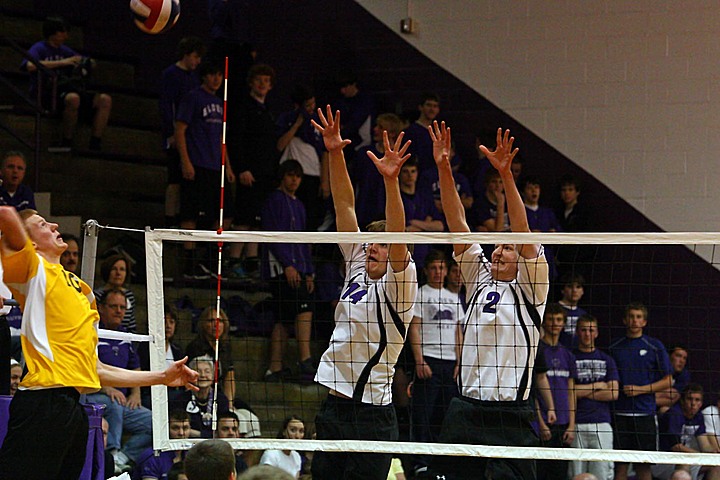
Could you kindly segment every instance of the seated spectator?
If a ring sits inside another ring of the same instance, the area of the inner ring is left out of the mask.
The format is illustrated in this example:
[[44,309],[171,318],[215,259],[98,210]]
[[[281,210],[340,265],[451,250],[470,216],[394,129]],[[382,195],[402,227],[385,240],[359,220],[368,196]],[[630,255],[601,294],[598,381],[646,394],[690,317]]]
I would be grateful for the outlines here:
[[[382,177],[368,156],[363,154],[356,157],[352,170],[352,178],[355,185],[355,206],[359,226],[363,231],[372,222],[385,219],[385,195]],[[387,131],[390,144],[393,145],[402,130],[402,120],[396,115],[392,113],[384,113],[377,116],[372,132],[372,143],[367,149],[380,158],[384,155],[383,132]]]
[[662,414],[668,411],[671,407],[677,403],[680,398],[680,393],[690,382],[690,373],[686,367],[688,355],[687,350],[681,346],[675,346],[669,349],[669,355],[671,364],[673,368],[672,379],[672,387],[664,391],[656,392],[656,401],[658,408],[658,413]]
[[715,453],[720,453],[720,398],[716,404],[717,405],[710,405],[702,410],[706,432],[711,445],[711,451]]
[[[291,450],[266,450],[263,454],[260,460],[260,464],[265,465],[271,465],[279,468],[287,472],[295,478],[298,478],[301,470],[302,464],[301,456],[297,451]],[[285,419],[277,437],[283,439],[293,439],[297,440],[304,439],[305,433],[305,428],[303,420],[298,417],[293,415]]]
[[167,480],[187,480],[187,477],[184,472],[184,462],[178,462],[173,465],[167,473]]
[[103,286],[94,290],[94,294],[98,302],[101,302],[107,291],[114,289],[118,289],[122,291],[127,301],[122,322],[122,326],[127,329],[127,331],[135,333],[137,328],[135,315],[136,301],[134,293],[128,287],[132,275],[131,264],[125,255],[117,254],[111,256],[104,260],[101,266],[101,277],[104,283]]
[[[117,388],[105,386],[99,392],[87,395],[87,402],[105,405],[104,417],[109,422],[108,448],[113,454],[116,470],[122,470],[132,462],[136,462],[143,451],[152,445],[152,423],[151,412],[141,405],[140,388]],[[98,343],[98,357],[101,362],[116,367],[131,370],[139,370],[139,359],[132,343],[128,340],[101,339]],[[119,331],[128,331],[121,325],[127,304],[124,292],[118,289],[107,290],[98,306],[100,317],[100,326],[108,330]],[[121,445],[123,435],[130,435],[125,445]]]
[[310,123],[312,119],[319,121],[316,110],[315,95],[310,89],[302,85],[298,85],[292,90],[291,97],[294,106],[293,110],[281,114],[276,122],[278,139],[277,148],[282,154],[280,158],[280,164],[289,159],[294,159],[302,166],[303,174],[303,180],[297,192],[298,197],[306,207],[308,231],[315,231],[322,222],[325,216],[324,198],[329,197],[329,185],[325,186],[327,190],[325,194],[321,194],[321,181],[322,163],[327,161],[327,156],[321,136]]
[[0,205],[7,205],[15,207],[16,211],[21,211],[25,209],[36,209],[33,191],[26,185],[22,183],[24,179],[27,167],[27,163],[24,154],[19,151],[9,151],[5,155],[0,166]]
[[168,162],[168,182],[165,194],[165,207],[166,227],[170,228],[178,225],[178,216],[180,212],[180,187],[182,176],[179,153],[176,147],[175,130],[175,116],[181,101],[185,94],[200,86],[200,80],[196,72],[205,52],[205,45],[199,38],[190,36],[181,39],[177,47],[177,61],[165,69],[162,73],[160,91],[159,106],[163,139],[163,149],[165,150]]
[[250,468],[236,479],[239,480],[293,480],[293,477],[282,469],[269,465],[257,465]]
[[[173,305],[165,304],[164,308],[165,344],[165,354],[166,365],[167,367],[176,361],[186,357],[180,346],[173,342],[177,323],[179,319],[177,311]],[[149,342],[143,342],[138,349],[138,354],[140,358],[141,370],[150,371]],[[181,387],[168,387],[168,401],[171,403],[186,390]],[[147,408],[151,409],[151,393],[150,388],[144,387],[141,390],[142,400],[142,404]]]
[[483,195],[477,196],[469,219],[470,225],[475,231],[484,232],[484,231],[495,232],[509,231],[509,219],[507,214],[506,207],[503,183],[499,173],[494,169],[488,169],[485,176],[485,191]]
[[562,286],[562,297],[558,302],[565,311],[567,320],[559,341],[568,348],[576,347],[577,322],[579,318],[587,313],[583,308],[577,305],[584,295],[584,279],[582,275],[578,274],[565,274],[560,279]]
[[[218,414],[218,419],[217,438],[241,438],[239,431],[239,418],[233,411]],[[238,474],[243,472],[248,469],[248,467],[243,457],[243,451],[239,450],[235,450],[235,469]]]
[[[165,480],[168,473],[174,464],[182,462],[184,457],[184,450],[170,451],[165,451],[161,452],[156,457],[154,449],[150,448],[143,452],[138,462],[133,474],[133,480]],[[190,421],[188,413],[183,410],[173,410],[169,412],[169,439],[185,439],[190,438]]]
[[66,233],[60,235],[68,246],[61,256],[60,263],[66,271],[77,274],[79,276],[80,272],[78,271],[79,263],[79,240],[76,236]]
[[214,307],[207,307],[201,313],[198,322],[198,331],[195,338],[186,348],[185,354],[191,359],[205,355],[215,359],[215,334],[216,316],[219,320],[218,325],[219,350],[218,355],[219,361],[218,368],[219,376],[218,381],[222,383],[223,387],[222,391],[228,399],[234,399],[235,389],[235,383],[234,366],[232,358],[232,348],[229,339],[229,320],[225,311],[221,309],[218,315]]
[[56,98],[52,98],[52,88],[47,79],[40,74],[36,65],[28,60],[23,60],[21,67],[31,73],[30,98],[37,98],[39,82],[43,83],[41,103],[44,109],[51,110],[54,103],[62,114],[63,122],[63,135],[61,147],[67,151],[72,147],[75,130],[79,118],[92,120],[92,130],[89,147],[92,150],[101,150],[101,136],[107,125],[111,110],[112,99],[108,94],[88,91],[85,84],[89,69],[93,67],[93,61],[88,57],[84,57],[65,45],[69,37],[70,26],[62,17],[48,17],[43,24],[43,35],[45,39],[34,44],[28,52],[40,65],[58,72]]
[[10,364],[10,386],[9,395],[13,396],[18,389],[22,376],[22,367],[17,360],[11,357]]
[[[660,449],[665,451],[691,453],[712,452],[712,447],[705,429],[705,423],[701,411],[703,400],[703,388],[697,384],[689,384],[682,392],[680,402],[669,409],[667,413],[659,417],[659,427]],[[652,467],[652,475],[662,480],[670,479],[676,469],[688,471],[694,480],[703,472],[705,480],[715,480],[720,478],[720,467],[702,467],[698,465],[669,465],[659,464]]]
[[584,232],[589,231],[589,212],[583,203],[578,201],[581,190],[579,181],[574,177],[570,175],[564,175],[560,180],[560,194],[562,205],[560,209],[556,211],[562,231],[569,232]]
[[[212,419],[215,399],[214,390],[214,358],[205,355],[190,360],[190,366],[199,373],[197,384],[199,391],[186,391],[181,394],[169,405],[172,410],[184,409],[189,414],[191,429],[190,438],[213,438]],[[221,391],[217,391],[217,414],[229,412],[229,400]]]
[[[271,338],[270,364],[265,376],[265,381],[279,381],[286,380],[290,373],[289,368],[283,368],[283,359],[288,339],[287,323],[294,325],[298,348],[298,361],[300,381],[312,382],[316,372],[311,356],[310,348],[312,313],[312,295],[314,291],[314,270],[310,245],[297,243],[271,243],[263,247],[262,264],[264,277],[269,278],[275,310],[275,323]],[[262,213],[262,228],[266,231],[306,231],[306,212],[302,201],[295,195],[304,180],[302,166],[296,160],[287,160],[279,167],[280,187],[269,194]]]

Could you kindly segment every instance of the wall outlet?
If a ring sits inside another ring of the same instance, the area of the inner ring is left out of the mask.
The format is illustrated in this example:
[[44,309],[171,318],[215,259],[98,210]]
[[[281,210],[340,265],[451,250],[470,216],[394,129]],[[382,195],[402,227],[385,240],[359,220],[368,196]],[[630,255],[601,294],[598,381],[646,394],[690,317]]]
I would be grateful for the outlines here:
[[414,25],[413,20],[411,17],[407,17],[400,20],[400,32],[404,34],[410,34],[414,32]]

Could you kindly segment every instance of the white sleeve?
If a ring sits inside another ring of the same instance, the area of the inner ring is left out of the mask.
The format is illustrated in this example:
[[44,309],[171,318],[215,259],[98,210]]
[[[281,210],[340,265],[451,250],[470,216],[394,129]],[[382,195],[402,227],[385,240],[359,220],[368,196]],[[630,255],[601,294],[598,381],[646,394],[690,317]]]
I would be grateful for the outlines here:
[[473,244],[460,255],[453,255],[454,260],[458,263],[461,271],[462,278],[467,290],[467,299],[471,299],[479,288],[492,280],[490,264],[485,257],[480,244]]
[[358,274],[364,272],[365,266],[365,261],[366,257],[364,244],[344,244],[338,244],[344,259],[346,268],[345,269],[345,285],[352,278]]
[[718,435],[720,432],[720,418],[717,417],[720,413],[717,407],[713,406],[709,406],[702,410],[702,412],[705,424],[706,433],[709,434]]
[[544,250],[541,245],[539,256],[537,258],[527,259],[520,256],[518,262],[518,284],[530,301],[536,306],[544,304],[547,299],[549,288],[549,268],[544,254]]

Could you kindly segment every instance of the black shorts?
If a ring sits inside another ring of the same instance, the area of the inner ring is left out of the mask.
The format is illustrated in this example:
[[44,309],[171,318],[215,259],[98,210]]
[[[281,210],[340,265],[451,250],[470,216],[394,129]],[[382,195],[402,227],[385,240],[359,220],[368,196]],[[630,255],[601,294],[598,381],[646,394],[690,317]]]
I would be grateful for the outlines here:
[[[189,220],[211,224],[219,220],[221,170],[216,171],[194,166],[195,176],[193,181],[183,179],[181,183],[181,203],[180,220]],[[232,219],[234,211],[230,186],[226,181],[224,195],[224,219]]]
[[93,104],[96,94],[95,92],[87,91],[73,92],[75,91],[67,91],[59,94],[59,100],[57,105],[59,113],[63,111],[65,106],[65,97],[70,93],[76,93],[80,98],[80,102],[78,114],[79,120],[85,123],[92,123],[94,117],[95,109]]
[[[318,440],[358,440],[381,441],[398,441],[399,433],[395,409],[392,404],[383,406],[366,404],[349,399],[341,398],[329,394],[317,414],[315,421]],[[327,452],[317,451],[313,459],[312,466],[312,479],[317,480],[353,479],[374,480],[386,480],[393,455],[382,453],[367,453]]]
[[40,390],[21,390],[16,393],[10,405],[10,416],[7,435],[0,451],[0,480],[23,479],[59,480],[79,477],[85,463],[89,425],[87,415],[79,402],[79,392],[74,388],[65,387]]
[[657,438],[658,431],[656,417],[653,415],[631,416],[619,415],[615,414],[613,427],[614,433],[614,449],[642,451],[658,451]]
[[308,312],[312,312],[313,308],[312,301],[312,295],[308,292],[305,278],[301,273],[302,279],[298,288],[296,289],[291,288],[284,275],[272,278],[270,282],[272,296],[274,305],[275,319],[277,323],[293,324],[297,315]]
[[252,227],[259,227],[261,219],[261,211],[268,196],[277,185],[276,180],[272,177],[258,177],[252,187],[245,187],[237,183],[236,194],[236,214],[234,218],[234,224]]
[[[530,423],[534,417],[534,412],[530,402],[483,402],[463,397],[452,399],[444,419],[439,439],[439,443],[478,444],[483,445],[535,447],[539,445],[539,441],[532,428]],[[448,480],[490,478],[497,480],[531,480],[536,478],[536,469],[534,460],[472,457],[436,456],[431,465],[431,469],[434,474],[445,475]]]
[[[170,148],[166,150],[167,162],[167,183],[170,185],[177,184],[181,184],[183,179],[182,175],[181,162],[179,153],[176,148]],[[227,184],[225,188],[228,188]]]

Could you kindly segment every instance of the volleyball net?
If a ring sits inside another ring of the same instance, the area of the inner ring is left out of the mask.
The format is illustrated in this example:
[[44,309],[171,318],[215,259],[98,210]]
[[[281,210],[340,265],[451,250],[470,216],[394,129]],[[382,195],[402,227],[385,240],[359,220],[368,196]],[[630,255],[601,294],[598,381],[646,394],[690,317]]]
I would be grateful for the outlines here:
[[[220,241],[225,256],[234,243],[260,243],[261,251],[273,244],[306,244],[312,247],[315,268],[314,291],[309,309],[312,313],[312,356],[316,363],[328,345],[334,326],[334,305],[343,291],[343,261],[336,248],[337,243],[403,243],[428,246],[446,252],[449,259],[452,243],[481,244],[489,260],[493,244],[543,243],[551,260],[548,305],[562,300],[565,283],[580,284],[583,290],[578,306],[597,319],[597,348],[606,352],[613,341],[626,335],[625,308],[636,301],[648,308],[646,334],[660,340],[668,350],[679,345],[688,354],[685,370],[690,372],[692,382],[704,386],[703,407],[716,404],[720,387],[716,365],[720,307],[716,300],[720,279],[720,233],[525,234],[384,233],[217,232],[193,230],[148,229],[145,233],[147,312],[151,370],[163,370],[166,364],[165,325],[166,304],[181,309],[180,322],[198,329],[202,309],[219,305],[228,316],[229,332],[225,333],[232,349],[235,407],[249,408],[260,418],[262,437],[227,439],[235,448],[243,450],[290,449],[304,451],[387,452],[399,455],[445,455],[606,462],[712,465],[720,465],[720,454],[549,447],[534,448],[421,442],[416,440],[417,421],[413,415],[416,368],[411,347],[407,340],[394,374],[406,380],[393,390],[400,417],[401,442],[382,442],[355,440],[288,440],[275,438],[284,418],[294,414],[304,419],[307,431],[312,431],[313,419],[329,389],[291,373],[278,383],[264,380],[270,362],[271,336],[275,323],[283,323],[293,338],[294,318],[277,318],[277,303],[286,300],[272,297],[266,278],[182,279],[177,265],[187,253],[182,244],[194,242],[196,251],[205,252],[207,266],[214,270]],[[153,445],[156,450],[185,450],[200,439],[170,439],[169,414],[172,404],[166,387],[152,387]],[[283,363],[296,370],[297,344],[291,341],[290,353],[285,353]],[[175,340],[182,344],[195,336],[185,327]],[[563,330],[572,335],[578,318],[570,315]],[[434,417],[427,427],[436,430],[441,422]],[[478,350],[494,348],[498,345],[476,345]],[[444,336],[448,343],[455,343],[455,335]],[[430,275],[419,272],[422,283]],[[577,348],[577,337],[569,347]]]

